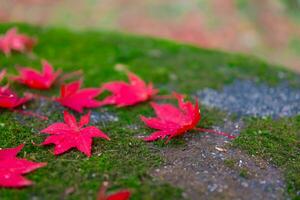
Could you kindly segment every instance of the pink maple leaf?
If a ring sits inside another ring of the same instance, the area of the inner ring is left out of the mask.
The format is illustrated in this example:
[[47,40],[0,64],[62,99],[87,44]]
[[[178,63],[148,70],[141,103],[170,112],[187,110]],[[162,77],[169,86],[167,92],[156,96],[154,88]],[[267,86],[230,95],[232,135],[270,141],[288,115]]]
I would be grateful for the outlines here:
[[43,70],[44,71],[40,72],[34,69],[26,67],[22,67],[18,68],[20,75],[15,77],[12,77],[12,79],[31,88],[44,90],[49,89],[60,74],[62,72],[59,70],[55,72],[54,72],[53,68],[46,60],[42,61]]
[[96,137],[105,139],[110,140],[108,136],[96,127],[92,126],[84,127],[89,123],[90,117],[90,112],[87,114],[81,117],[80,121],[78,124],[75,117],[64,110],[64,119],[65,123],[59,122],[51,125],[45,129],[40,132],[45,133],[52,135],[47,137],[45,141],[41,144],[44,145],[55,144],[54,154],[57,155],[61,154],[67,151],[72,148],[76,148],[83,153],[89,157],[91,156],[91,152],[92,138]]
[[32,182],[21,175],[23,175],[33,171],[39,168],[43,167],[48,163],[38,163],[26,160],[27,159],[21,159],[16,157],[17,155],[21,150],[24,146],[23,144],[15,148],[11,148],[5,149],[0,150],[0,187],[14,187],[18,188],[26,186],[32,185]]
[[6,55],[10,55],[12,50],[21,52],[30,51],[36,43],[35,39],[31,38],[28,36],[24,34],[20,34],[17,32],[17,28],[12,28],[6,32],[5,35],[0,36],[0,50]]
[[103,84],[101,88],[102,90],[106,90],[111,91],[112,95],[107,97],[103,100],[101,101],[101,105],[115,105],[119,107],[127,106],[131,106],[148,100],[158,93],[158,90],[154,89],[152,84],[151,83],[147,85],[146,84],[141,78],[134,74],[130,72],[128,74],[129,83],[128,83],[121,81],[116,81]]
[[148,141],[153,141],[159,139],[165,139],[167,136],[167,142],[174,137],[179,136],[184,134],[188,131],[193,129],[199,131],[212,133],[225,136],[229,138],[233,138],[235,137],[226,133],[208,129],[200,128],[196,128],[197,125],[201,118],[198,102],[197,100],[194,106],[190,101],[184,102],[184,96],[179,94],[174,94],[178,101],[179,108],[176,107],[170,104],[163,104],[151,103],[152,108],[155,110],[157,117],[153,118],[147,118],[141,115],[141,119],[148,127],[158,130],[150,135],[143,140]]
[[24,97],[21,98],[7,86],[2,86],[4,87],[0,87],[0,107],[3,108],[12,109],[17,107],[25,103],[31,99],[32,99],[32,95],[28,94],[25,93]]
[[61,96],[57,98],[56,97],[56,101],[60,103],[64,106],[68,107],[76,111],[81,113],[83,112],[83,108],[92,108],[99,107],[102,103],[94,99],[96,97],[102,92],[99,88],[90,88],[80,89],[81,85],[81,81],[76,81],[71,83],[67,84],[61,86]]
[[108,195],[107,196],[106,191],[108,186],[108,182],[103,182],[103,183],[100,189],[99,190],[97,197],[97,200],[129,200],[130,196],[131,196],[131,192],[128,190],[122,190],[112,194]]

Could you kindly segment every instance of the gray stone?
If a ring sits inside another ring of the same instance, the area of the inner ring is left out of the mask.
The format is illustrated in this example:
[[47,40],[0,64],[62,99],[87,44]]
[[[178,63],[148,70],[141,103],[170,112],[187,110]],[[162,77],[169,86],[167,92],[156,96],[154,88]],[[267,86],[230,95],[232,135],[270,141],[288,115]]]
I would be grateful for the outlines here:
[[244,80],[238,80],[233,83],[224,87],[221,91],[214,90],[208,88],[197,92],[197,96],[202,104],[212,107],[218,108],[226,111],[230,113],[235,113],[241,116],[247,116],[264,117],[269,116],[275,118],[288,116],[292,116],[300,114],[300,89],[291,88],[288,84],[284,83],[280,84],[275,87],[271,87],[265,84],[259,84],[252,81]]

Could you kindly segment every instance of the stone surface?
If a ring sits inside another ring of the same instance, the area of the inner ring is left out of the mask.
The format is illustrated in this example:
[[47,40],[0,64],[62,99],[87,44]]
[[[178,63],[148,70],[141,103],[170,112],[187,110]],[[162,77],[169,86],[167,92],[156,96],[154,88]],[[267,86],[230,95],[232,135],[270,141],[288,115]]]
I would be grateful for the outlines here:
[[209,88],[199,91],[195,94],[199,97],[201,103],[210,107],[220,108],[218,109],[224,110],[230,113],[235,113],[241,116],[247,115],[250,116],[261,117],[270,116],[274,118],[282,117],[287,116],[292,116],[300,114],[300,90],[293,88],[289,87],[288,84],[283,83],[275,87],[271,87],[265,84],[258,84],[252,81],[242,81],[238,80],[233,83],[229,85],[223,87],[222,91],[217,91]]
[[229,141],[223,137],[219,136],[204,134],[187,134],[185,137],[186,144],[180,147],[166,147],[160,152],[166,160],[165,165],[159,168],[153,170],[152,175],[161,181],[167,182],[183,189],[183,197],[189,199],[195,200],[200,199],[279,199],[285,199],[285,188],[284,179],[281,171],[276,168],[265,161],[248,155],[240,150],[231,148],[227,145]]

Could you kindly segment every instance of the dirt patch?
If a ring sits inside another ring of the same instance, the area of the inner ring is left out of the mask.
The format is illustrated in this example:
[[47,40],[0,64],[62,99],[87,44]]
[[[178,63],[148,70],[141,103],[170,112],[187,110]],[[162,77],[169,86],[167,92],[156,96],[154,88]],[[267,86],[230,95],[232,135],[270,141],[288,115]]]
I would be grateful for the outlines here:
[[[184,189],[183,197],[190,199],[285,199],[285,186],[283,176],[280,170],[277,169],[265,161],[256,158],[248,155],[240,150],[231,148],[227,139],[220,136],[198,133],[193,134],[191,133],[184,136],[186,144],[179,147],[167,147],[162,149],[161,153],[166,160],[165,165],[152,171],[152,175],[161,181],[169,182],[173,185]],[[230,128],[238,132],[242,125],[238,127],[235,125],[230,127],[226,122],[227,126],[226,131]]]

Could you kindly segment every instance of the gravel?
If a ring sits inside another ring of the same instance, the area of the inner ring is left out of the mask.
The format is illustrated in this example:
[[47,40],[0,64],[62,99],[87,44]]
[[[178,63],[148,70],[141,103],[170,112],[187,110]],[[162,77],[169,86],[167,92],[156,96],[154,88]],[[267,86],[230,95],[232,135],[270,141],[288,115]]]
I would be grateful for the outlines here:
[[248,116],[263,117],[270,116],[274,118],[292,116],[300,114],[300,89],[291,88],[288,84],[284,83],[280,84],[275,87],[271,87],[265,84],[259,84],[252,81],[244,80],[238,80],[233,83],[224,87],[221,91],[219,91],[208,88],[197,92],[195,96],[199,97],[201,103],[210,107],[215,107],[226,111],[230,113],[235,113],[240,116]]

